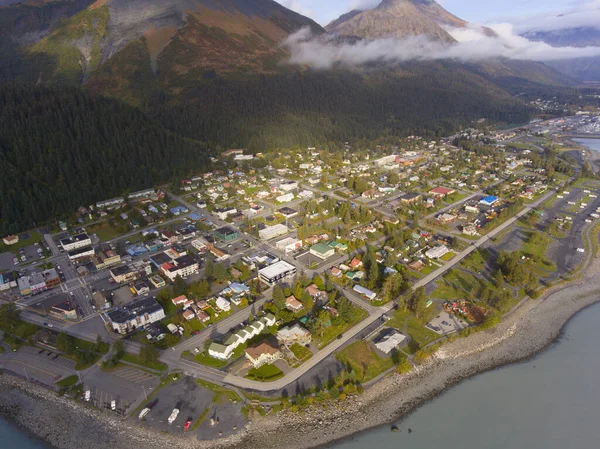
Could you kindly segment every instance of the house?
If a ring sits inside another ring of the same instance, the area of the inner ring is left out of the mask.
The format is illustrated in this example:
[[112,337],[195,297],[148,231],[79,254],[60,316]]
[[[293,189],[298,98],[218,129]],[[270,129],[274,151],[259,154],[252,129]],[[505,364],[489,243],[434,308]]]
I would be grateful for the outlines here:
[[298,215],[298,211],[292,208],[288,207],[281,207],[277,212],[282,215],[286,218],[291,218]]
[[182,315],[185,320],[189,321],[194,318],[196,316],[193,310],[187,310],[183,312],[183,315]]
[[279,236],[287,234],[289,230],[287,226],[283,224],[276,224],[278,225],[268,226],[263,229],[259,230],[259,235],[260,239],[265,240],[270,240]]
[[318,243],[315,245],[311,246],[310,251],[309,249],[310,254],[315,256],[323,260],[325,260],[335,255],[335,249],[326,244],[322,243]]
[[173,215],[178,216],[182,214],[184,214],[188,212],[188,210],[186,207],[182,206],[176,206],[169,209],[169,210]]
[[359,268],[363,266],[363,262],[360,260],[356,258],[353,258],[349,265],[350,269],[355,269]]
[[222,220],[226,220],[229,215],[233,215],[237,213],[239,211],[235,208],[231,207],[227,207],[223,208],[218,208],[213,210],[213,214],[217,216],[218,218]]
[[465,207],[465,211],[468,213],[477,214],[481,211],[476,207],[468,205],[466,205]]
[[364,297],[372,301],[373,300],[377,297],[376,293],[360,285],[355,285],[353,288],[354,291]]
[[165,318],[165,314],[163,309],[155,298],[151,297],[136,301],[123,307],[111,311],[106,314],[114,330],[121,334],[126,334],[134,330],[145,326],[145,325],[159,321]]
[[291,201],[294,200],[295,197],[293,193],[286,193],[288,194],[281,195],[277,197],[276,196],[276,201],[280,203],[286,203]]
[[286,299],[286,308],[291,311],[296,313],[297,312],[301,311],[304,307],[302,303],[296,299],[294,295],[292,295],[287,298]]
[[478,231],[476,226],[474,225],[467,225],[463,227],[462,232],[462,233],[466,235],[473,236],[478,235]]
[[408,267],[413,270],[418,272],[422,270],[425,266],[425,264],[420,260],[416,260],[408,264]]
[[422,197],[422,195],[418,193],[408,193],[403,196],[399,198],[402,203],[409,204],[413,204],[419,201]]
[[19,242],[19,237],[15,235],[10,235],[3,238],[3,241],[5,245],[10,246],[15,244]]
[[455,221],[456,220],[456,216],[446,213],[442,213],[438,218],[438,220],[442,223],[450,223]]
[[398,347],[406,340],[406,336],[394,329],[390,329],[382,333],[384,334],[374,343],[376,348],[385,354],[389,354],[393,350]]
[[432,259],[438,259],[450,252],[446,245],[442,245],[432,248],[425,252],[425,256]]
[[203,311],[199,311],[201,312],[196,313],[196,316],[199,321],[203,323],[205,323],[210,320],[210,316],[205,312]]
[[298,183],[294,181],[287,181],[279,185],[279,189],[282,191],[286,192],[290,192],[294,190],[298,189]]
[[276,361],[282,357],[281,353],[277,347],[268,341],[265,341],[257,345],[249,347],[245,350],[245,356],[255,369],[265,364],[270,364]]
[[340,277],[342,275],[342,271],[337,267],[332,267],[331,270],[331,275],[334,277]]
[[231,305],[229,301],[222,297],[218,297],[216,300],[216,304],[217,308],[225,312],[231,310]]
[[272,286],[290,279],[295,275],[297,271],[295,267],[287,262],[283,261],[279,261],[263,269],[259,270],[259,279],[264,282],[271,286]]
[[193,247],[200,252],[205,252],[209,244],[208,241],[203,238],[199,237],[200,238],[197,238],[191,242],[192,247]]
[[283,345],[290,346],[296,343],[304,346],[310,344],[312,340],[312,335],[309,331],[298,324],[297,324],[292,327],[284,327],[277,331],[276,337],[279,343]]
[[[327,296],[327,292],[323,291],[318,288],[316,284],[312,283],[314,284],[312,284],[305,288],[305,291],[312,297],[314,301],[320,301],[318,302],[327,301],[328,297]],[[332,275],[334,274],[332,269]],[[341,275],[341,270],[340,273]]]
[[230,346],[228,346],[218,343],[212,342],[208,348],[208,352],[211,357],[224,361],[230,358],[234,349]]
[[132,288],[134,290],[135,294],[139,296],[147,294],[150,292],[150,288],[146,282],[141,281],[134,284]]
[[188,300],[188,299],[185,295],[181,295],[171,300],[174,305],[179,306],[183,306]]
[[429,194],[435,195],[437,197],[442,198],[448,195],[455,193],[455,190],[450,188],[440,187],[435,187],[429,191]]

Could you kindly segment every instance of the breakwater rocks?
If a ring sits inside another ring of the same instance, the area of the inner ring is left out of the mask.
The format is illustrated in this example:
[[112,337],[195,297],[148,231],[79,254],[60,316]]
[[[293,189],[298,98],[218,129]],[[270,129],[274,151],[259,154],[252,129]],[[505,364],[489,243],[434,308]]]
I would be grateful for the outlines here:
[[327,405],[315,405],[300,412],[285,411],[276,415],[257,419],[234,436],[223,439],[208,441],[197,440],[190,435],[176,436],[153,432],[140,426],[135,419],[123,420],[57,395],[53,392],[10,375],[0,376],[0,413],[6,414],[18,424],[59,449],[103,449],[109,447],[115,449],[128,449],[140,447],[147,449],[230,449],[303,449],[327,444],[366,429],[395,421],[457,383],[476,374],[511,363],[530,358],[556,340],[568,319],[584,308],[600,300],[600,264],[598,259],[594,259],[581,280],[549,294],[537,301],[527,301],[496,327],[444,345],[434,356],[405,376],[391,375],[372,386],[361,395]]

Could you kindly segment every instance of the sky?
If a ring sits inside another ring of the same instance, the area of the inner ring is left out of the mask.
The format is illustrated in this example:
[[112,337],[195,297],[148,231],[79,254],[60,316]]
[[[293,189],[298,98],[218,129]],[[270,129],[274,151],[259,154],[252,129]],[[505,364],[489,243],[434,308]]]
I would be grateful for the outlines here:
[[[547,14],[550,10],[561,11],[570,5],[583,4],[583,0],[439,0],[438,2],[453,14],[467,21],[482,24],[501,21],[506,22],[516,21],[521,17],[543,13]],[[377,0],[279,0],[280,3],[287,7],[312,18],[322,25],[325,25],[342,14],[362,5],[377,4]]]

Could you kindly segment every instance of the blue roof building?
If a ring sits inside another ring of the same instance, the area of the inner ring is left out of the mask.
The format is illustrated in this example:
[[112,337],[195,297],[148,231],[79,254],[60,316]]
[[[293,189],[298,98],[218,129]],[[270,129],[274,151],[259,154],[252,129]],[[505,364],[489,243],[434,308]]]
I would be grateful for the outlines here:
[[128,248],[127,249],[127,253],[133,257],[136,257],[144,254],[149,251],[148,250],[145,246],[139,245],[133,245]]
[[489,196],[482,199],[481,199],[479,203],[488,206],[493,206],[497,201],[498,203],[499,198],[495,196]]

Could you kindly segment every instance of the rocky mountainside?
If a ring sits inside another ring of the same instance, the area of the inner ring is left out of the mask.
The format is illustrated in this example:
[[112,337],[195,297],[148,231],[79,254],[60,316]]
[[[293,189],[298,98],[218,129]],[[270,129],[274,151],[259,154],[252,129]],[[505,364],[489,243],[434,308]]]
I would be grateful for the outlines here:
[[340,17],[326,26],[326,30],[337,35],[365,38],[377,38],[390,37],[401,38],[409,36],[425,35],[433,39],[450,43],[455,41],[448,32],[444,30],[443,25],[464,26],[465,22],[449,13],[433,0],[383,0],[378,6],[373,9],[362,11],[355,10]]

